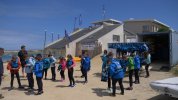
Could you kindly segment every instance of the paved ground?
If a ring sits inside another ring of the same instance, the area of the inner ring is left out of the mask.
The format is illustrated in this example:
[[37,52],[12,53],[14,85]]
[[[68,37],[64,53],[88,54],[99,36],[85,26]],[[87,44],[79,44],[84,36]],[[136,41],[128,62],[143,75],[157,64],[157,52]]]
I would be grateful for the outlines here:
[[[73,88],[67,87],[69,83],[68,80],[67,75],[67,71],[65,72],[66,74],[66,81],[64,82],[60,82],[60,75],[58,71],[57,74],[57,80],[56,82],[52,82],[51,80],[43,80],[44,86],[44,94],[37,96],[32,92],[29,92],[25,90],[20,90],[15,88],[14,90],[9,91],[10,81],[10,76],[9,72],[6,71],[7,76],[5,78],[2,84],[2,91],[1,91],[5,97],[4,100],[55,100],[114,100],[118,99],[123,100],[177,100],[163,95],[160,95],[154,91],[150,88],[149,84],[151,81],[173,77],[169,72],[153,71],[151,71],[151,77],[146,79],[142,77],[141,78],[141,84],[137,85],[134,84],[134,90],[130,91],[125,90],[125,95],[119,95],[120,91],[118,89],[116,97],[111,97],[106,89],[107,87],[107,83],[103,82],[100,81],[101,63],[100,56],[96,57],[92,60],[92,67],[90,72],[89,73],[89,83],[87,84],[83,84],[84,79],[83,79],[79,77],[81,74],[79,69],[79,63],[75,68],[75,72],[74,74],[77,85]],[[128,81],[128,77],[124,77],[124,87],[126,88],[129,86]],[[25,78],[21,78],[21,81],[24,86],[27,86],[27,81]],[[18,81],[14,80],[14,87],[18,87],[17,82]],[[48,74],[49,72],[48,78],[51,79],[51,74],[49,69]],[[36,81],[35,82],[35,88],[37,88]],[[153,66],[151,67],[155,67],[157,66]]]

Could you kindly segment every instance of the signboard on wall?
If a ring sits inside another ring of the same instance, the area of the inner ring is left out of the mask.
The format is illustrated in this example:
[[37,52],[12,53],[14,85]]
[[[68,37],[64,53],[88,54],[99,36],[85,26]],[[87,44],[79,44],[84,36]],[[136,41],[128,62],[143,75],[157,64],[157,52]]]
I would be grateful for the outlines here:
[[81,50],[94,50],[95,46],[94,44],[83,44],[85,45],[81,45]]

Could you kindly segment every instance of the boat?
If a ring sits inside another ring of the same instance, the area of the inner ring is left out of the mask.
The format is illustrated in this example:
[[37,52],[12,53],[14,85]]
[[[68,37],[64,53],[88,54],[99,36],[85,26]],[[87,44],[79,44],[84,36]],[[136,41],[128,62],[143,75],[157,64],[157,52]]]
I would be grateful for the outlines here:
[[172,77],[174,78],[170,78],[161,80],[154,81],[150,83],[150,87],[154,90],[160,93],[161,94],[170,96],[176,98],[178,98],[178,77]]

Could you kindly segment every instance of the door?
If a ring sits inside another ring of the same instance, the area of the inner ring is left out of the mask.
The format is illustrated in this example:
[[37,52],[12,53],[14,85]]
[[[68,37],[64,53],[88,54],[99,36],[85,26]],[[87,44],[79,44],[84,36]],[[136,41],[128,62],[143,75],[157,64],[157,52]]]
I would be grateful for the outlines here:
[[174,65],[178,64],[178,32],[171,32],[170,35],[170,59],[171,57],[170,62],[170,66],[174,66]]

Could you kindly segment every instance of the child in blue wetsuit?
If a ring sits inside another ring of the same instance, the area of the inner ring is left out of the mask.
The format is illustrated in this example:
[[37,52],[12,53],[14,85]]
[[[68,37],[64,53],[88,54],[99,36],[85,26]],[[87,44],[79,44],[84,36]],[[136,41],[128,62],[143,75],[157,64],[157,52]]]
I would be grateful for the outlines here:
[[110,74],[110,76],[112,79],[112,90],[113,88],[112,96],[115,96],[116,92],[116,83],[118,82],[120,86],[121,91],[121,95],[124,95],[124,87],[122,81],[124,77],[124,72],[121,66],[119,61],[113,59],[113,55],[114,54],[110,53],[108,61],[108,65],[110,66],[109,70]]
[[106,82],[108,78],[107,67],[107,50],[104,50],[104,54],[101,56],[102,62],[102,72],[101,81],[102,81]]
[[47,77],[47,72],[50,66],[50,60],[46,55],[45,58],[43,58],[42,62],[43,60],[43,77],[45,73],[45,78],[44,78],[46,81]]
[[88,81],[87,74],[90,69],[91,65],[89,64],[91,63],[90,58],[87,53],[88,52],[85,52],[84,57],[82,59],[82,64],[83,70],[82,68],[85,79],[84,83],[87,83]]
[[141,67],[140,62],[140,58],[138,54],[135,54],[134,59],[134,66],[135,78],[135,82],[133,83],[138,84],[140,84],[139,75],[140,65]]
[[38,89],[38,93],[37,91],[36,95],[39,95],[43,93],[43,84],[42,80],[43,72],[43,66],[42,55],[41,54],[37,54],[36,57],[37,60],[34,66],[33,70],[34,74],[35,72],[36,78]]
[[75,85],[75,81],[73,76],[75,63],[73,59],[72,55],[68,54],[70,55],[67,55],[67,60],[66,64],[68,71],[69,82],[70,81],[69,87],[74,87]]

